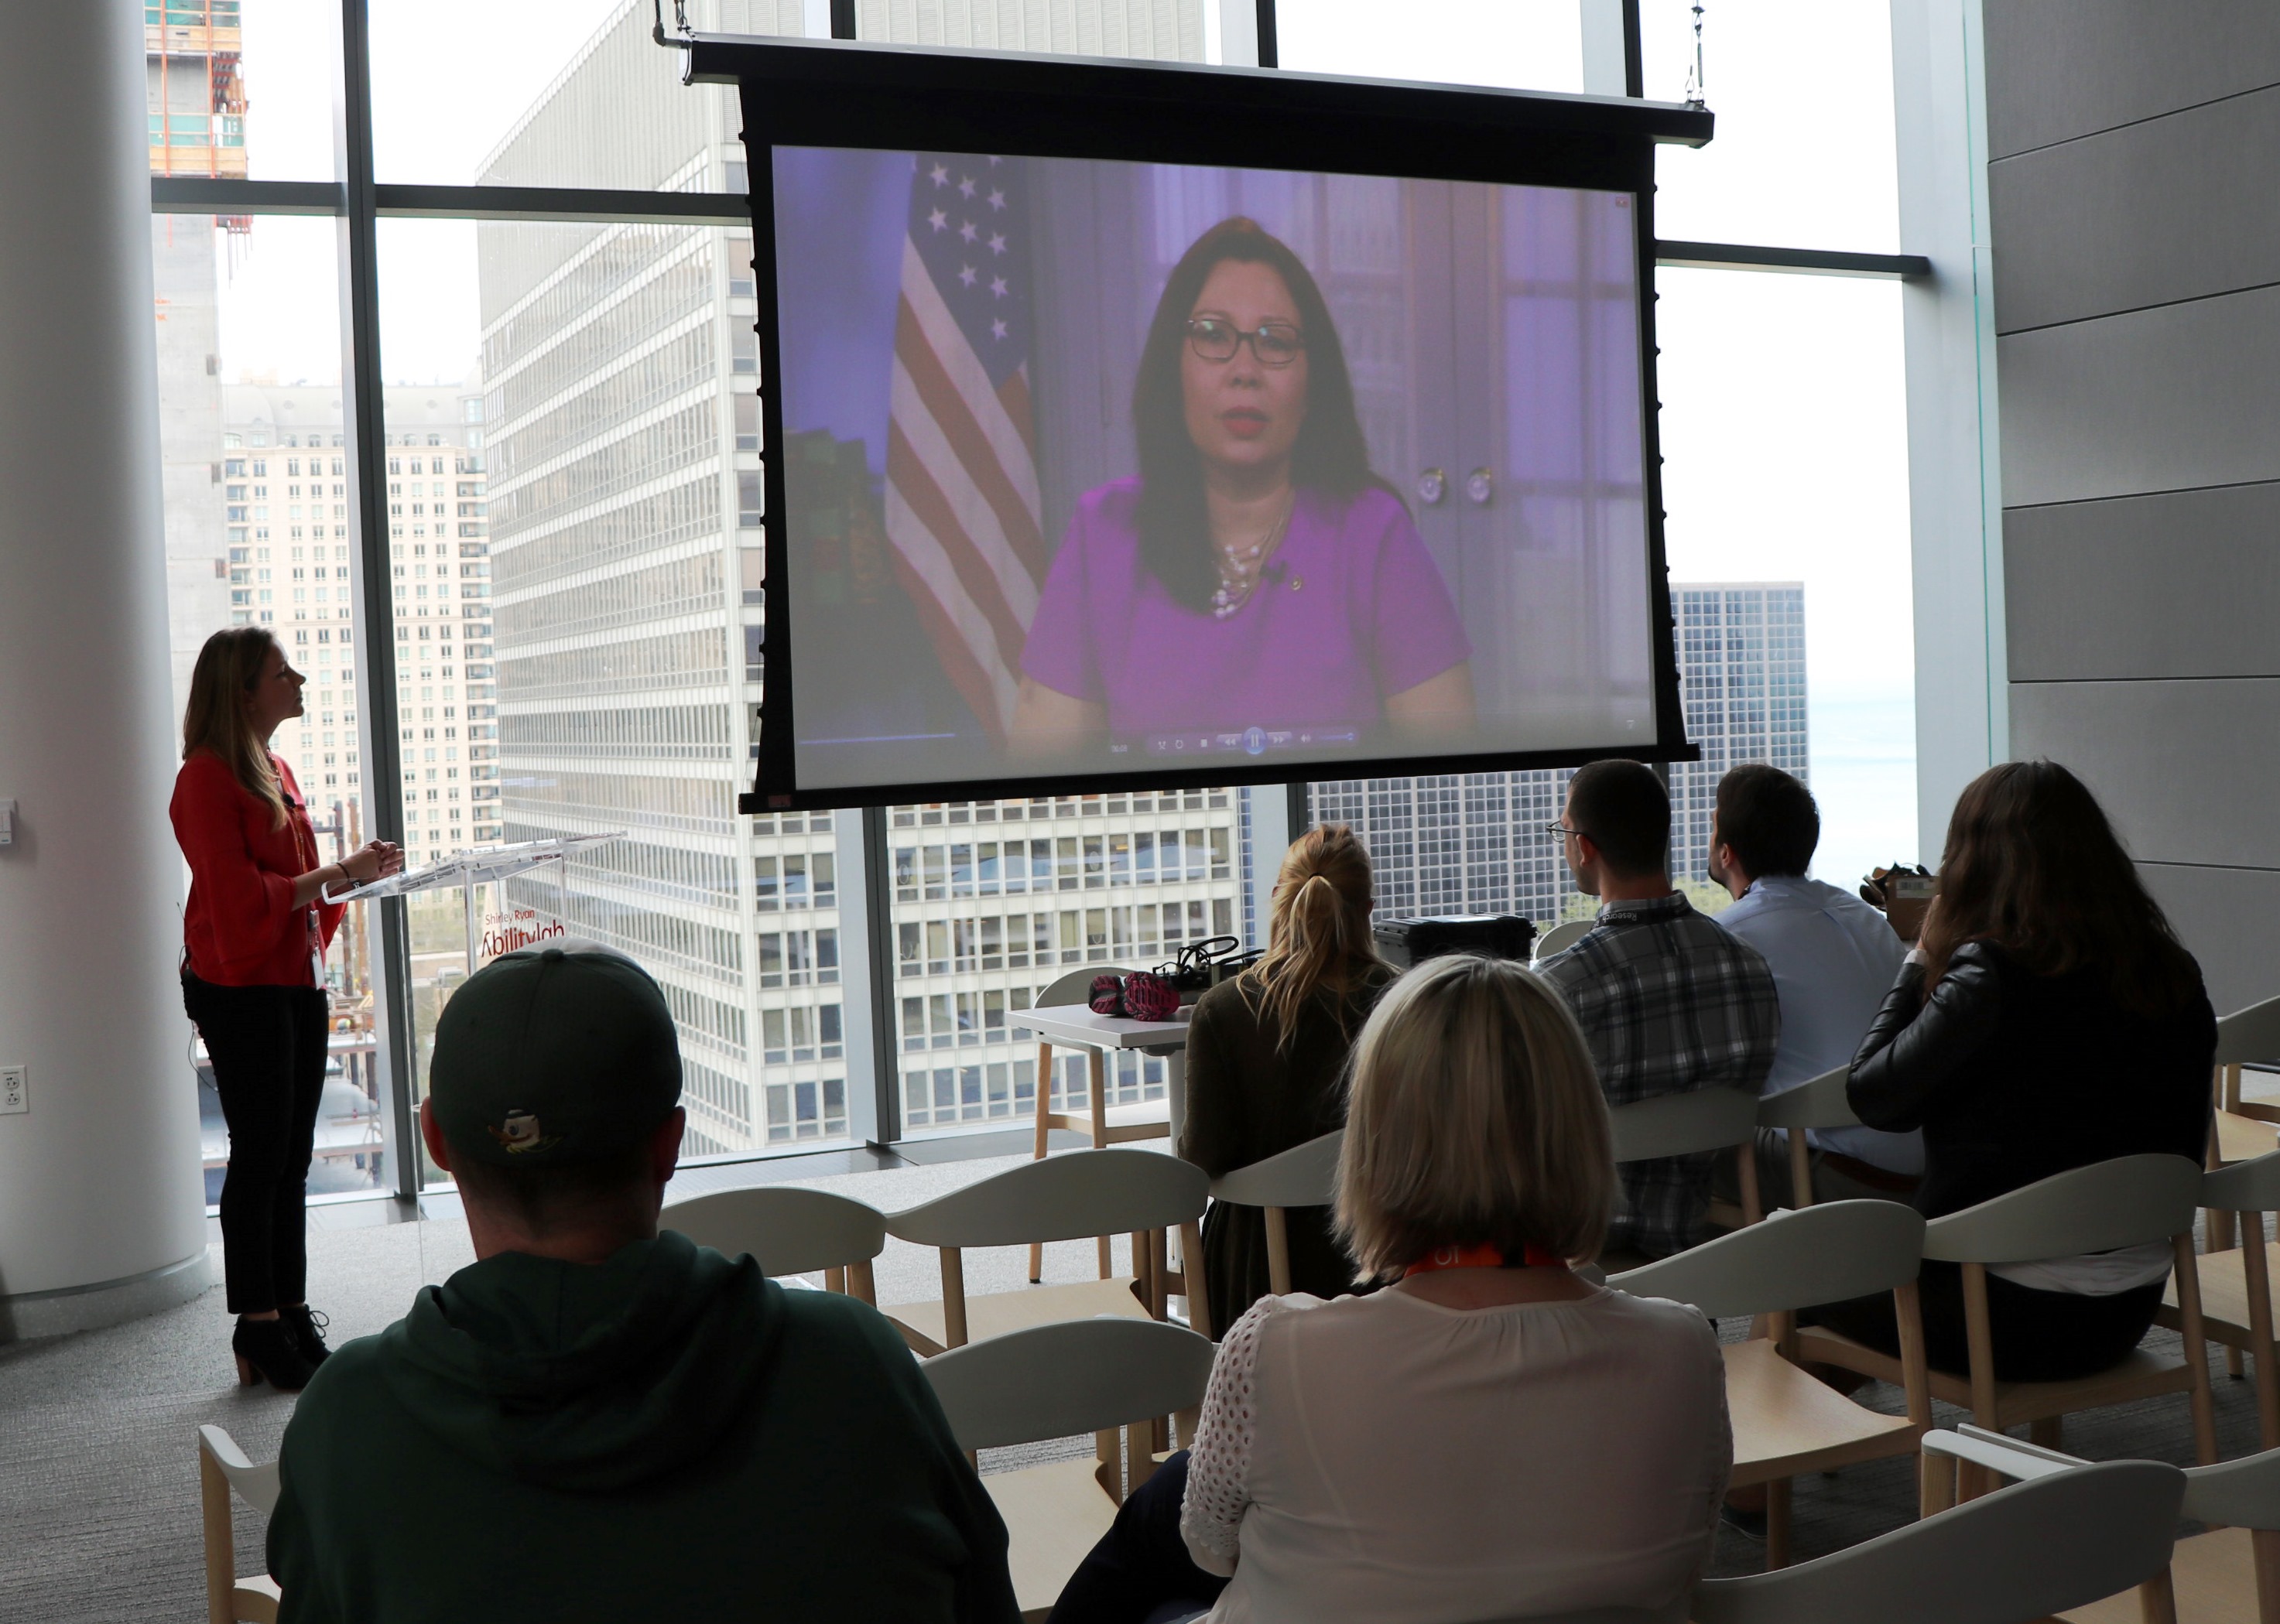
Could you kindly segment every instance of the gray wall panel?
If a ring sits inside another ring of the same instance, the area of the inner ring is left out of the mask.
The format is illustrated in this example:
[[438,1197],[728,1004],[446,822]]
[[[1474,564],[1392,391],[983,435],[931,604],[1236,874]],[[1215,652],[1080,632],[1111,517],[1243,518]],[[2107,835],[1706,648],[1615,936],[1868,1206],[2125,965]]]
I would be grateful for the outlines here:
[[2238,867],[2280,868],[2280,679],[2217,679],[2178,681],[2013,683],[2011,689],[2014,753],[2021,758],[2046,756],[2078,774],[2104,804],[2134,856],[2148,861]]
[[1984,20],[1989,150],[1999,158],[2280,81],[2280,6],[2269,0],[1985,0]]
[[2000,251],[1993,256],[1997,327],[2005,333],[2280,281],[2280,89],[2274,88],[1993,163],[1990,168],[1991,218]]
[[2121,677],[2280,676],[2280,482],[2007,511],[2004,527],[2009,667],[2016,682]]
[[2271,924],[2280,914],[2280,874],[2143,863],[2138,872],[2184,943],[2199,960],[2213,1005],[2221,1016],[2280,993],[2280,934]]
[[2008,507],[2280,479],[2280,289],[2264,289],[2012,335],[1999,341],[2004,496]]

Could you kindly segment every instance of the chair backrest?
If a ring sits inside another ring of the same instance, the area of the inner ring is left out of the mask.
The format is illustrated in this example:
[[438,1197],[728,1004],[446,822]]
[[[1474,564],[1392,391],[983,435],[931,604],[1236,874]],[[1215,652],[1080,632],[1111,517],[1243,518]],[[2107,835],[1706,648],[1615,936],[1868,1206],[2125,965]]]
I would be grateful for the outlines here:
[[1923,1253],[1929,1258],[1989,1264],[2036,1261],[2164,1240],[2192,1228],[2202,1196],[2203,1169],[2180,1156],[2145,1154],[2112,1159],[2059,1174],[1929,1223]]
[[733,1257],[750,1253],[766,1275],[782,1276],[845,1266],[876,1258],[884,1247],[885,1216],[864,1203],[824,1191],[771,1185],[708,1193],[670,1204],[660,1212],[659,1226]]
[[197,1428],[201,1451],[214,1461],[235,1495],[265,1516],[273,1512],[280,1492],[279,1466],[275,1460],[258,1465],[251,1463],[225,1428],[209,1423]]
[[1018,1330],[945,1351],[920,1362],[960,1448],[970,1451],[1095,1433],[1200,1405],[1217,1349],[1209,1340],[1184,1328],[1152,1320],[1103,1317]]
[[1333,1200],[1344,1132],[1341,1128],[1225,1174],[1210,1183],[1211,1198],[1237,1205],[1267,1208],[1324,1206]]
[[1121,976],[1134,973],[1122,966],[1103,965],[1086,967],[1064,974],[1036,994],[1031,1007],[1041,1008],[1088,1004],[1092,981],[1098,976],[1110,974]]
[[1539,962],[1567,951],[1595,927],[1597,921],[1592,920],[1566,921],[1537,938],[1531,961]]
[[1753,1138],[1760,1103],[1755,1096],[1733,1089],[1718,1089],[1662,1096],[1612,1109],[1609,1113],[1614,1160],[1619,1164],[1729,1148]]
[[1846,1093],[1850,1066],[1840,1067],[1760,1100],[1757,1126],[1789,1129],[1816,1129],[1859,1125],[1859,1119],[1851,1108]]
[[2219,1211],[2261,1212],[2280,1211],[2280,1150],[2203,1174],[2200,1205]]
[[2125,1460],[2092,1465],[2017,1484],[1891,1533],[1807,1563],[1761,1574],[1704,1582],[1695,1591],[1691,1617],[1699,1624],[1914,1624],[1934,1618],[1945,1624],[2023,1624],[2129,1589],[2159,1574],[2170,1560],[2176,1517],[2186,1490],[2185,1474],[2163,1462]]
[[1008,1245],[1167,1229],[1198,1218],[1205,1207],[1210,1181],[1201,1169],[1165,1153],[1112,1148],[1071,1151],[1029,1162],[885,1219],[887,1233],[917,1244],[957,1248]]
[[2185,1470],[2188,1482],[2183,1515],[2210,1524],[2280,1531],[2280,1448],[2241,1459]]
[[1764,1220],[1667,1258],[1613,1276],[1606,1283],[1636,1296],[1660,1297],[1688,1304],[1714,1319],[1782,1312],[1891,1290],[1917,1277],[1926,1221],[1914,1209],[1898,1203],[1876,1200],[1848,1200],[1774,1212]]
[[2219,1066],[2280,1060],[2280,997],[2273,997],[2220,1018],[2217,1022],[2217,1042],[2215,1061]]

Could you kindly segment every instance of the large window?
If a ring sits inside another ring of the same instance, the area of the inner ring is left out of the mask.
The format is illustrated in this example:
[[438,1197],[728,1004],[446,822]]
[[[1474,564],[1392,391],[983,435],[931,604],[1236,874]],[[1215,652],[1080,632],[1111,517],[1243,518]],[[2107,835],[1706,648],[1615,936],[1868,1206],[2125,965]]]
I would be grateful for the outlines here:
[[[179,686],[205,635],[228,623],[269,625],[309,678],[309,714],[276,738],[342,848],[386,832],[420,865],[504,841],[611,834],[566,867],[352,911],[332,955],[335,1053],[312,1191],[415,1190],[433,1174],[408,1136],[439,1014],[472,963],[559,933],[631,952],[660,980],[682,1033],[694,1152],[721,1157],[1008,1126],[1083,1094],[1079,1057],[1041,1081],[1019,1012],[1108,966],[1150,966],[1213,935],[1258,941],[1282,791],[1231,789],[750,818],[735,811],[754,760],[766,590],[751,247],[736,96],[679,84],[679,60],[652,43],[650,0],[368,0],[368,85],[343,86],[340,9],[275,0],[168,0],[146,12],[173,657]],[[1721,133],[1707,150],[1660,153],[1660,236],[1694,244],[1659,273],[1664,492],[1684,704],[1705,761],[1673,769],[1681,879],[1698,879],[1716,774],[1738,760],[1769,759],[1808,776],[1825,810],[1820,873],[1839,881],[1914,851],[1914,683],[1899,296],[1893,282],[1737,269],[1796,250],[1837,250],[1856,272],[1897,244],[1886,8],[1774,3],[1706,11],[1701,58]],[[1367,831],[1386,915],[1511,910],[1545,924],[1587,911],[1543,825],[1558,812],[1565,775],[1546,772],[1313,784],[1306,809]],[[1281,0],[1276,33],[1282,67],[1567,91],[1607,89],[1614,0]],[[1245,37],[1252,0],[1091,0],[1044,10],[857,0],[860,38],[1201,60]],[[1682,97],[1696,65],[1694,11],[1683,0],[1641,0],[1646,94]],[[697,27],[797,34],[839,12],[815,0],[697,0]],[[1161,1096],[1161,1058],[1124,1056],[1111,1081],[1120,1104]],[[335,148],[335,103],[369,117],[369,141]],[[207,1134],[211,1186],[227,1156],[217,1109]]]

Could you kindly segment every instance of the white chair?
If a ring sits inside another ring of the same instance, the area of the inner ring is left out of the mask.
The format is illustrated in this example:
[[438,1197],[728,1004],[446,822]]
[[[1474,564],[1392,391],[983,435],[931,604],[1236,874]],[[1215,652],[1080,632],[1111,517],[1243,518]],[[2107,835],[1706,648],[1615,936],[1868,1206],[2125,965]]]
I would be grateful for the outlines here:
[[1661,1096],[1609,1110],[1613,1160],[1619,1164],[1734,1149],[1741,1201],[1736,1215],[1740,1224],[1755,1224],[1763,1217],[1754,1154],[1754,1135],[1760,1106],[1758,1097],[1735,1089],[1717,1089]]
[[1794,1087],[1760,1099],[1757,1120],[1759,1128],[1781,1128],[1786,1132],[1793,1205],[1802,1208],[1814,1204],[1807,1133],[1812,1130],[1860,1125],[1846,1097],[1849,1066],[1841,1066]]
[[751,1255],[765,1274],[774,1277],[823,1272],[828,1289],[849,1293],[876,1305],[873,1261],[884,1248],[885,1216],[866,1204],[824,1191],[782,1186],[763,1186],[704,1194],[667,1205],[659,1214],[659,1226],[730,1256]]
[[[1341,1128],[1225,1174],[1209,1185],[1212,1201],[1262,1209],[1269,1268],[1270,1289],[1279,1296],[1292,1290],[1286,1212],[1290,1207],[1328,1206],[1333,1200],[1344,1132]],[[1182,1243],[1191,1324],[1205,1335],[1215,1337],[1222,1328],[1211,1326],[1200,1246],[1191,1246],[1183,1234]]]
[[[2280,1144],[2280,1105],[2243,1097],[2243,1064],[2280,1059],[2280,997],[2246,1007],[2218,1020],[2212,1087],[2215,1103],[2205,1165],[2212,1171],[2269,1154]],[[2230,1210],[2212,1209],[2207,1214],[2207,1247],[2211,1253],[2229,1252],[2235,1245],[2234,1214]],[[2236,1377],[2243,1373],[2242,1352],[2237,1345],[2226,1346],[2227,1371]],[[2267,1446],[2280,1441],[2267,1435]]]
[[[2259,1620],[2259,1624],[2280,1622],[2280,1449],[2241,1459],[2189,1469],[2181,1515],[2210,1525],[2212,1531],[2176,1543],[2167,1571],[2142,1583],[2134,1596],[2126,1590],[2059,1615],[2073,1624],[2139,1624],[2139,1620]],[[2089,1464],[2076,1458],[1965,1424],[1953,1433],[1934,1433],[1927,1441],[1927,1467],[1939,1456],[1968,1462],[1999,1475],[2026,1482],[2075,1470]]]
[[[1167,1281],[1156,1266],[1164,1232],[1181,1228],[1190,1258],[1201,1256],[1190,1234],[1205,1208],[1209,1179],[1199,1168],[1160,1152],[1110,1149],[1073,1151],[1021,1166],[885,1219],[888,1234],[939,1250],[943,1286],[942,1302],[890,1305],[885,1311],[916,1351],[926,1356],[1028,1327],[1104,1314],[1162,1319]],[[963,1251],[971,1248],[1021,1245],[1129,1233],[1136,1274],[1059,1286],[1034,1286],[969,1298],[964,1289]]]
[[[1176,1326],[1117,1319],[1064,1322],[1012,1333],[928,1358],[922,1366],[960,1447],[973,1451],[1093,1433],[1101,1442],[1098,1462],[1081,1459],[987,1475],[982,1481],[1009,1531],[1008,1564],[1024,1619],[1044,1619],[1075,1569],[1107,1530],[1123,1497],[1149,1476],[1157,1462],[1145,1440],[1154,1420],[1176,1416],[1180,1441],[1190,1440],[1216,1352],[1209,1340]],[[1120,1428],[1125,1443],[1120,1462],[1114,1443]]]
[[[2280,1449],[2280,1347],[2276,1347],[2271,1278],[2280,1261],[2280,1243],[2262,1242],[2265,1213],[2280,1211],[2280,1151],[2204,1174],[2199,1202],[2210,1217],[2211,1251],[2200,1256],[2196,1266],[2201,1296],[2203,1335],[2225,1347],[2229,1365],[2237,1365],[2244,1353],[2253,1356],[2261,1446]],[[2157,1318],[2164,1326],[2182,1329],[2181,1307],[2174,1279]],[[2237,1221],[2256,1243],[2216,1250],[2219,1217],[2229,1232]]]
[[[1979,1426],[1999,1431],[2025,1423],[2045,1446],[2056,1444],[2060,1419],[2071,1412],[2178,1391],[2188,1393],[2199,1459],[2205,1464],[2215,1459],[2215,1422],[2203,1335],[2192,1229],[2201,1190],[2201,1170],[2181,1157],[2139,1154],[2070,1170],[1934,1220],[1926,1227],[1923,1256],[1960,1264],[1968,1328],[1968,1374],[1930,1372],[1933,1397],[1969,1410]],[[1996,1380],[1987,1297],[1988,1266],[2032,1261],[2157,1242],[2170,1245],[2184,1341],[2184,1358],[2161,1357],[2141,1346],[2107,1372],[2063,1382],[2008,1382]],[[1847,1364],[1888,1381],[1899,1380],[1899,1362],[1822,1327],[1799,1332],[1802,1358]]]
[[[1913,1208],[1883,1200],[1852,1200],[1771,1214],[1764,1220],[1668,1258],[1608,1279],[1610,1288],[1690,1304],[1712,1319],[1759,1316],[1767,1334],[1722,1347],[1733,1436],[1733,1487],[1768,1486],[1768,1566],[1783,1566],[1789,1559],[1790,1482],[1798,1475],[1894,1456],[1913,1456],[1931,1420],[1931,1402],[1917,1299],[1917,1273],[1926,1224]],[[1907,1414],[1894,1416],[1865,1408],[1806,1373],[1793,1361],[1791,1317],[1798,1309],[1891,1291],[1901,1335]]]
[[[1119,1109],[1113,1122],[1106,1099],[1105,1053],[1097,1049],[1089,1051],[1090,1116],[1055,1111],[1051,1109],[1054,1046],[1051,1039],[1040,1039],[1037,1057],[1034,1158],[1042,1160],[1049,1152],[1049,1132],[1057,1129],[1089,1133],[1094,1149],[1152,1138],[1167,1138],[1170,1132],[1168,1103]],[[1125,975],[1133,972],[1118,966],[1095,966],[1066,974],[1036,994],[1031,1008],[1088,1004],[1092,980],[1103,974]],[[1034,1245],[1029,1257],[1029,1279],[1034,1282],[1042,1279],[1043,1245]],[[1108,1279],[1112,1269],[1107,1242],[1104,1238],[1098,1251],[1100,1278]]]
[[1597,920],[1578,920],[1559,924],[1536,939],[1531,958],[1531,963],[1540,963],[1567,951],[1596,927]]
[[1698,1624],[2030,1624],[2064,1609],[2140,1583],[2159,1574],[2168,1561],[2176,1518],[2185,1490],[2184,1474],[2163,1463],[2133,1460],[2097,1465],[2017,1485],[1814,1561],[1760,1575],[1705,1582],[1695,1591],[1691,1616]]
[[233,1494],[266,1516],[273,1512],[280,1490],[279,1466],[273,1461],[257,1465],[250,1461],[227,1432],[216,1425],[200,1426],[197,1438],[207,1620],[212,1624],[276,1624],[281,1597],[279,1587],[266,1574],[241,1577],[235,1572],[235,1543],[231,1504]]

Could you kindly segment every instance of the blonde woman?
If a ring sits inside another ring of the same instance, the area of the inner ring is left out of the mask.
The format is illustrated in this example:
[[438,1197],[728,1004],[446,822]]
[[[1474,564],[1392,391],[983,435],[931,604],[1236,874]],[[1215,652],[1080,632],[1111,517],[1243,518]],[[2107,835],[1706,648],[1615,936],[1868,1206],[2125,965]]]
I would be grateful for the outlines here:
[[228,1307],[240,1316],[232,1341],[241,1381],[297,1391],[326,1354],[320,1320],[305,1304],[304,1193],[327,1051],[327,1000],[320,966],[343,911],[316,900],[324,886],[345,879],[363,882],[402,866],[397,847],[374,841],[340,864],[321,863],[311,820],[289,766],[268,749],[269,737],[284,720],[302,714],[303,678],[266,629],[250,625],[214,633],[199,651],[184,720],[184,758],[169,809],[190,873],[182,973],[185,1006],[205,1041],[229,1135],[229,1161],[220,1203]]
[[1185,1597],[1209,1603],[1212,1624],[1264,1619],[1439,1624],[1629,1610],[1645,1619],[1677,1620],[1710,1550],[1732,1455],[1722,1362],[1711,1327],[1691,1310],[1588,1284],[1567,1265],[1599,1249],[1615,1189],[1606,1112],[1582,1034],[1555,992],[1516,963],[1454,956],[1420,966],[1383,997],[1357,1043],[1335,1222],[1362,1276],[1388,1289],[1325,1303],[1306,1295],[1264,1297],[1231,1328],[1218,1354],[1191,1455],[1174,1457],[1135,1494],[1056,1605],[1055,1624],[1143,1620]]
[[[1338,824],[1311,829],[1286,852],[1272,896],[1269,946],[1258,965],[1202,996],[1193,1013],[1188,1045],[1188,1107],[1178,1154],[1216,1177],[1336,1129],[1344,1120],[1343,1075],[1353,1039],[1395,973],[1375,952],[1372,934],[1373,882],[1368,854],[1350,827]],[[1225,1328],[1269,1289],[1263,1215],[1259,1209],[1219,1205],[1207,1213],[1203,1234],[1213,1326]],[[1293,1287],[1326,1297],[1352,1288],[1352,1265],[1330,1234],[1329,1209],[1311,1207],[1287,1214]]]

